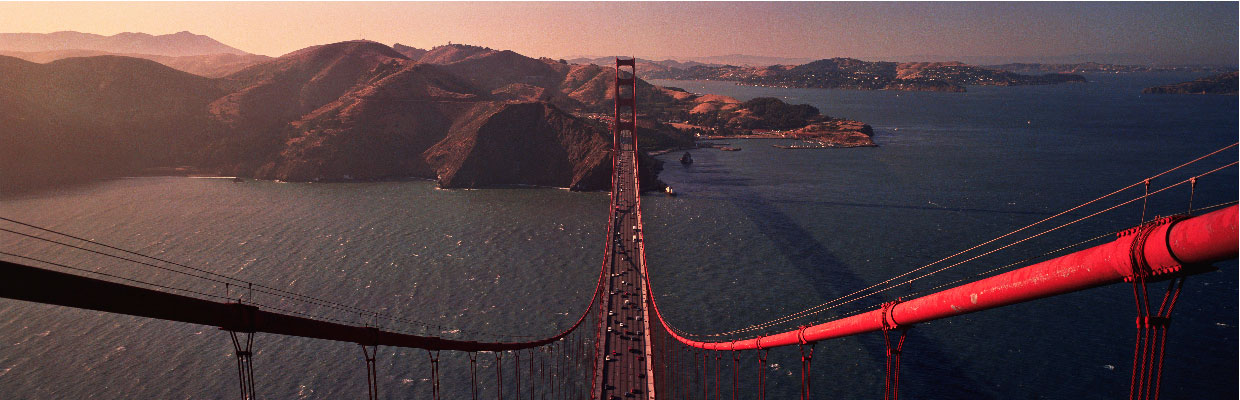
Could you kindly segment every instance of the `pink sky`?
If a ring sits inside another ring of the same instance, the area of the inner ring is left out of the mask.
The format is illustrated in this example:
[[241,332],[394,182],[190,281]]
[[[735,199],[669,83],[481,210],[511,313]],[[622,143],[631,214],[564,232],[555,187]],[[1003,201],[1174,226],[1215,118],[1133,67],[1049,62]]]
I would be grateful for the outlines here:
[[660,2],[446,3],[242,3],[220,2],[170,3],[0,3],[0,32],[47,32],[70,30],[109,35],[125,31],[161,34],[189,31],[208,36],[248,52],[275,56],[311,45],[363,38],[389,44],[398,43],[425,48],[451,41],[512,50],[531,56],[632,55],[655,57],[743,54],[802,58],[897,56],[931,54],[953,56],[1037,56],[1094,53],[1137,53],[1178,61],[1234,63],[1237,57],[1237,3],[788,3],[664,3]]

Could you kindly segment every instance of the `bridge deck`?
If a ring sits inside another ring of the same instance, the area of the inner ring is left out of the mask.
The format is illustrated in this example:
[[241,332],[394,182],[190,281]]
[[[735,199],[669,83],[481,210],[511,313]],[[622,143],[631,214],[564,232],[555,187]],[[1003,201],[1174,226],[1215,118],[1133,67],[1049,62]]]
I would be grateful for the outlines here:
[[603,382],[600,388],[600,399],[653,398],[649,358],[651,352],[649,338],[649,317],[645,305],[646,288],[639,274],[639,265],[641,246],[639,246],[636,179],[636,171],[632,144],[622,142],[615,173],[617,187],[616,204],[612,211],[614,219],[612,250],[608,256],[607,274],[604,278],[604,287],[602,348],[605,356],[602,370]]

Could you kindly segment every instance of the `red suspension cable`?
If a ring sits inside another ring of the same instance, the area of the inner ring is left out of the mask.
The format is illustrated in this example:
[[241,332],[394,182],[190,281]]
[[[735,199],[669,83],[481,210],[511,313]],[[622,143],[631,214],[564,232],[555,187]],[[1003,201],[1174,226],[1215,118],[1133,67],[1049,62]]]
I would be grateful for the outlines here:
[[810,397],[810,383],[812,379],[811,370],[811,365],[815,344],[811,343],[812,344],[801,344],[798,348],[801,355],[802,372],[801,375],[801,396],[802,400],[808,400]]
[[758,357],[758,396],[759,400],[765,400],[766,378],[766,368],[767,354],[769,350],[765,349],[760,349],[757,351]]

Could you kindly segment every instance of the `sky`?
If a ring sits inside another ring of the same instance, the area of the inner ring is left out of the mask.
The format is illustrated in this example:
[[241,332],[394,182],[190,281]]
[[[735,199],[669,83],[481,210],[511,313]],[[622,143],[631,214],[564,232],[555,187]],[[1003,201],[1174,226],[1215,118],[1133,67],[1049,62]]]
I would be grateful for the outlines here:
[[657,59],[736,54],[799,58],[853,57],[913,61],[907,57],[1023,61],[1051,60],[1073,55],[1134,55],[1151,63],[1172,64],[1200,63],[1233,65],[1237,64],[1238,2],[1112,2],[1098,3],[1052,2],[991,3],[903,2],[761,2],[587,2],[310,3],[290,2],[264,3],[204,2],[168,3],[0,3],[0,32],[50,32],[68,30],[108,35],[124,32],[164,34],[186,31],[205,35],[247,52],[275,56],[313,45],[360,39],[426,48],[450,42],[513,50],[526,55],[565,58],[580,56],[634,55]]

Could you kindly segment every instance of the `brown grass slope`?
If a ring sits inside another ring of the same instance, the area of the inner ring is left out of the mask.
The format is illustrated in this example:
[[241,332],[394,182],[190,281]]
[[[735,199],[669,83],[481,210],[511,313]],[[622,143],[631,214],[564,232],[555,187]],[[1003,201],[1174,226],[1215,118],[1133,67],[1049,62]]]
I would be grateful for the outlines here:
[[446,139],[427,151],[427,160],[435,166],[439,183],[444,187],[469,187],[520,184],[588,189],[604,188],[608,184],[610,164],[610,138],[578,119],[546,103],[485,103],[478,106],[459,124],[454,126]]
[[166,165],[191,159],[199,146],[209,139],[210,124],[206,111],[211,100],[226,93],[216,81],[176,70],[151,61],[126,57],[104,56],[62,59],[43,65],[8,57],[0,57],[0,132],[0,182],[11,189],[135,172],[142,168]]
[[38,63],[45,63],[66,58],[111,55],[146,59],[158,62],[169,67],[200,76],[215,78],[221,77],[234,73],[252,65],[271,60],[271,57],[249,54],[238,54],[226,53],[199,55],[177,56],[170,56],[130,53],[115,53],[93,50],[78,50],[57,50],[38,52],[0,51],[0,55],[15,57]]
[[229,54],[249,54],[243,51],[226,45],[204,35],[198,35],[184,31],[173,34],[153,35],[144,33],[124,32],[109,36],[69,31],[46,33],[0,33],[0,50],[31,52],[38,52],[60,50],[89,50],[113,53],[125,53],[170,56],[183,56],[228,53]]

